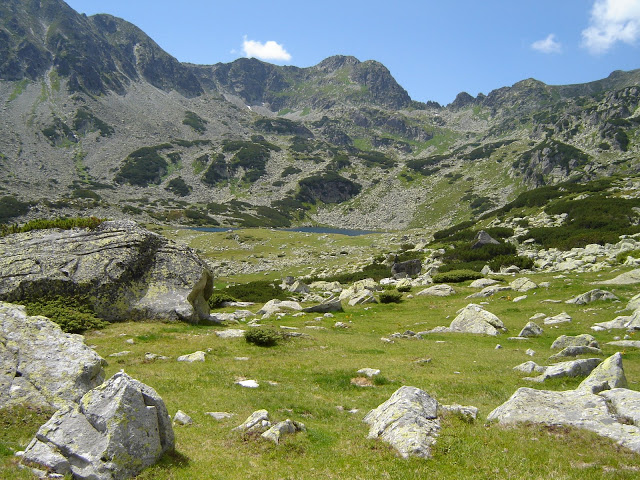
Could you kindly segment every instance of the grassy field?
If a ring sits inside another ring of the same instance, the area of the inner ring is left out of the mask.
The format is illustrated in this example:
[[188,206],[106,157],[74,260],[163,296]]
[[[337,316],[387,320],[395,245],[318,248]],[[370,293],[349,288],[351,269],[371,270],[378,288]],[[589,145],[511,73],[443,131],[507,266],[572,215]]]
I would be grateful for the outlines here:
[[[422,339],[396,339],[392,344],[380,340],[394,332],[421,331],[450,323],[458,309],[473,301],[464,298],[475,291],[466,284],[456,285],[456,294],[448,298],[406,297],[398,304],[347,307],[333,318],[315,319],[313,315],[264,320],[263,325],[295,327],[309,337],[289,339],[271,348],[258,347],[239,339],[219,339],[214,332],[227,327],[192,326],[179,323],[120,323],[86,335],[86,342],[109,361],[107,377],[121,370],[158,390],[172,415],[180,408],[195,420],[192,426],[175,426],[176,452],[141,474],[140,479],[321,479],[422,478],[533,479],[638,478],[639,456],[589,432],[555,427],[527,426],[507,427],[486,423],[486,415],[522,386],[555,390],[574,389],[582,379],[562,379],[540,385],[528,383],[513,367],[530,359],[547,366],[551,342],[560,335],[591,333],[591,324],[613,319],[638,289],[637,285],[608,288],[620,298],[621,302],[598,302],[585,306],[551,303],[544,300],[565,300],[596,287],[591,283],[614,277],[619,271],[555,277],[551,275],[528,275],[534,282],[551,281],[551,286],[530,291],[526,300],[512,303],[513,292],[487,299],[486,308],[503,320],[510,333],[496,337],[461,334],[434,334]],[[433,460],[401,459],[383,441],[367,439],[368,428],[361,419],[403,385],[419,386],[444,404],[474,405],[480,409],[479,420],[470,424],[455,416],[444,417]],[[26,472],[18,471],[10,451],[24,447],[45,414],[20,412],[28,419],[22,427],[5,419],[13,414],[5,412],[0,442],[0,478],[28,478]],[[305,423],[308,431],[285,437],[278,446],[255,436],[230,431],[255,410],[267,408],[274,422],[288,418]],[[573,318],[572,323],[546,328],[543,337],[523,341],[510,341],[534,313],[556,314],[566,310]],[[630,389],[640,389],[640,350],[624,352],[624,366]],[[381,374],[373,387],[358,387],[351,384],[358,368],[380,368]],[[605,358],[619,350],[605,343],[624,332],[596,332]],[[176,363],[176,357],[199,350],[209,351],[205,363]],[[232,419],[217,421],[204,414],[215,410],[235,413]],[[249,390],[234,384],[238,379],[255,379],[261,387]],[[145,352],[171,356],[170,360],[145,361]],[[132,352],[125,357],[108,357],[125,349]],[[335,321],[347,322],[349,329],[334,328]],[[524,354],[529,347],[537,352],[532,358]],[[322,326],[327,330],[306,329],[307,325]],[[133,346],[124,342],[133,338]]]

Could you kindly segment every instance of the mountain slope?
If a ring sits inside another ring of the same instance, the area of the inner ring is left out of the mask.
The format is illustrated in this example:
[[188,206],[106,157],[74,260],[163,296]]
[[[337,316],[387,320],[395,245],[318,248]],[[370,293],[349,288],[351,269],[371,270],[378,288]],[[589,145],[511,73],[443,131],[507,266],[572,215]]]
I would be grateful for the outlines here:
[[505,204],[527,188],[569,180],[580,181],[638,170],[640,71],[612,73],[608,78],[582,85],[550,86],[531,78],[475,98],[462,92],[451,105],[414,102],[381,63],[337,55],[308,68],[277,66],[246,57],[227,64],[197,65],[179,63],[136,26],[110,15],[81,16],[60,0],[6,0],[0,7],[0,99],[4,113],[0,129],[0,220],[11,221],[38,216],[92,214],[187,224],[276,225],[317,222],[331,225],[369,228],[442,227]]

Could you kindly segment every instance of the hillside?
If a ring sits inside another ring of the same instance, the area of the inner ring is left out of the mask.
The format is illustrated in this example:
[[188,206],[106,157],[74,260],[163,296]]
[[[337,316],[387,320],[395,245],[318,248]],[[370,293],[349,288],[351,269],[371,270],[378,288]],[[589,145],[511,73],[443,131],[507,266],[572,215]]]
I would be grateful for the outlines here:
[[132,23],[107,15],[81,16],[60,0],[25,1],[9,0],[0,5],[0,97],[3,121],[0,125],[0,222],[11,223],[44,216],[89,215],[186,225],[269,226],[316,224],[367,229],[441,228],[501,206],[533,187],[637,172],[640,70],[612,73],[608,78],[581,85],[550,86],[531,78],[475,98],[463,92],[448,106],[413,101],[381,63],[347,56],[333,56],[310,68],[281,67],[245,57],[228,64],[198,65],[179,63]]

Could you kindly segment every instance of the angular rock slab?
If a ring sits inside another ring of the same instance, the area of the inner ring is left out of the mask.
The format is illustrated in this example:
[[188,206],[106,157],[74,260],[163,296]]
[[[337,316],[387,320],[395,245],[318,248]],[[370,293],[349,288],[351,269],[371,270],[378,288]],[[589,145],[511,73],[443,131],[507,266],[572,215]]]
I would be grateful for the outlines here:
[[[617,415],[611,413],[604,396],[575,390],[567,391],[547,391],[528,388],[519,388],[508,401],[491,412],[486,419],[495,420],[502,424],[524,423],[529,422],[550,425],[562,425],[590,430],[598,434],[612,439],[635,452],[640,453],[640,429],[637,425],[628,425],[619,423]],[[637,402],[637,392],[632,392],[633,398]],[[623,403],[618,396],[617,401]]]
[[450,325],[449,329],[453,332],[471,333],[478,334],[483,334],[495,336],[501,332],[507,330],[501,320],[495,315],[485,310],[481,306],[474,304],[470,304],[459,310],[457,315]]
[[526,338],[537,337],[541,336],[544,332],[542,328],[533,321],[529,321],[523,328],[518,335],[518,337],[522,337]]
[[595,301],[604,300],[618,300],[618,297],[612,293],[604,290],[598,289],[594,289],[592,290],[577,296],[571,299],[564,302],[568,304],[584,305]]
[[362,420],[370,426],[368,438],[380,438],[394,447],[402,457],[415,456],[425,458],[431,458],[431,447],[435,442],[440,429],[440,423],[437,417],[438,402],[427,393],[415,387],[404,386],[399,389],[386,401],[375,409],[370,411]]
[[593,393],[598,393],[607,390],[617,388],[627,388],[627,383],[622,364],[622,356],[619,352],[601,362],[582,383],[578,386],[576,390],[584,390]]
[[207,265],[189,248],[174,243],[129,221],[108,221],[101,224],[94,230],[82,229],[68,230],[48,229],[10,235],[0,239],[0,300],[18,302],[25,298],[46,295],[87,295],[99,316],[111,321],[119,321],[140,319],[183,320],[193,323],[208,319],[210,311],[207,301],[213,290],[213,277]]
[[128,478],[139,474],[143,469],[156,463],[164,453],[174,448],[174,436],[169,415],[163,401],[153,389],[120,372],[103,384],[85,394],[78,405],[59,409],[49,421],[42,426],[24,453],[23,462],[41,467],[63,475],[70,474],[75,478],[90,478],[94,480],[116,480]]
[[26,404],[59,408],[79,401],[83,395],[103,382],[105,360],[83,343],[83,336],[63,333],[58,325],[43,316],[28,316],[23,306],[0,302],[0,407],[21,404]]

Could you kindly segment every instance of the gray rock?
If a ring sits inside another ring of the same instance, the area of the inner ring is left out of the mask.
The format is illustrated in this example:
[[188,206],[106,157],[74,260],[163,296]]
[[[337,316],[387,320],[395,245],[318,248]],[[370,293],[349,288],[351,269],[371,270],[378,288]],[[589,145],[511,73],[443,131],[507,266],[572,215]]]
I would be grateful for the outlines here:
[[317,305],[309,307],[303,308],[302,312],[311,313],[321,313],[338,312],[343,311],[342,303],[338,297],[332,297]]
[[631,340],[617,340],[619,341],[615,341],[607,342],[607,345],[611,345],[626,348],[640,348],[640,341],[636,340],[637,341]]
[[57,411],[49,421],[42,426],[23,454],[23,462],[65,475],[70,473],[75,478],[89,478],[97,480],[109,480],[129,478],[138,474],[145,468],[157,462],[164,453],[174,449],[174,436],[169,416],[162,400],[153,389],[120,372],[100,386],[86,393],[78,405],[65,407]]
[[279,300],[274,298],[263,305],[261,309],[256,312],[257,315],[262,315],[265,317],[269,317],[275,313],[279,313],[283,311],[294,311],[298,312],[302,310],[302,308],[299,303],[289,300]]
[[370,426],[368,438],[380,438],[391,445],[405,458],[412,456],[431,458],[431,447],[435,442],[440,429],[440,424],[437,416],[438,402],[422,390],[415,387],[403,386],[394,393],[389,399],[366,415],[363,421]]
[[94,230],[36,230],[0,238],[0,300],[19,302],[25,298],[45,295],[83,295],[93,299],[93,306],[99,317],[114,321],[145,319],[180,320],[196,323],[209,317],[208,299],[213,291],[213,277],[207,265],[188,247],[176,244],[129,221],[109,221],[101,224]]
[[567,347],[574,346],[582,346],[593,347],[599,350],[599,345],[596,339],[592,335],[586,334],[580,334],[582,335],[572,336],[562,335],[555,340],[551,346],[551,349],[563,349]]
[[496,284],[499,283],[498,280],[493,279],[489,278],[483,278],[472,281],[469,286],[471,288],[477,288],[482,289]]
[[611,407],[620,422],[640,427],[640,392],[623,388],[614,388],[600,392],[598,395],[606,399],[608,403]]
[[627,383],[622,364],[622,356],[619,352],[606,359],[595,368],[591,373],[577,388],[577,390],[584,391],[588,391],[592,393],[598,393],[602,391],[617,388],[627,388]]
[[367,377],[371,378],[380,374],[380,370],[379,369],[365,368],[361,368],[363,369],[359,369],[356,373],[360,375],[363,375]]
[[419,259],[407,260],[409,261],[399,262],[393,263],[391,270],[391,275],[395,277],[400,276],[404,273],[404,276],[413,277],[420,275],[422,268],[422,264]]
[[598,289],[594,289],[587,292],[577,296],[571,299],[564,302],[568,304],[585,305],[594,301],[603,300],[618,300],[618,297],[612,293],[604,290]]
[[548,367],[540,366],[536,363],[532,361],[528,361],[513,367],[514,370],[529,374],[532,373],[544,373]]
[[[640,454],[640,428],[634,425],[628,425],[620,423],[615,411],[610,412],[612,401],[608,407],[607,402],[603,396],[575,390],[567,391],[547,391],[528,388],[519,388],[508,401],[491,412],[488,417],[490,421],[495,420],[502,424],[527,423],[533,423],[551,425],[562,425],[590,430],[602,436],[616,440],[620,444]],[[637,392],[626,391],[619,395],[617,399],[618,404],[625,404],[620,397],[625,398],[628,393],[633,402],[637,401]]]
[[149,361],[160,360],[166,360],[170,359],[170,357],[152,353],[151,352],[147,352],[146,354],[145,352],[145,359]]
[[544,319],[543,323],[546,325],[555,325],[563,323],[568,323],[572,321],[572,317],[568,314],[565,312],[563,312],[557,315],[548,317]]
[[84,344],[82,336],[63,333],[58,325],[44,317],[27,315],[23,306],[0,302],[0,407],[22,404],[60,408],[78,402],[83,395],[103,382],[105,360]]
[[240,425],[234,428],[234,431],[248,432],[259,431],[264,431],[271,427],[271,423],[269,419],[269,414],[267,410],[263,409],[254,412]]
[[287,288],[287,290],[293,293],[300,293],[305,294],[310,292],[310,288],[303,282],[299,280],[297,280]]
[[621,274],[612,279],[605,281],[601,281],[597,282],[598,284],[611,285],[624,285],[631,284],[640,283],[640,269],[637,269]]
[[478,412],[478,408],[473,406],[464,406],[456,404],[450,405],[442,405],[442,404],[438,406],[439,412],[457,415],[463,418],[468,422],[472,422],[476,420]]
[[174,424],[183,425],[189,425],[193,424],[193,422],[192,418],[181,410],[178,410],[174,416],[173,421]]
[[601,359],[597,358],[589,358],[563,362],[548,366],[541,376],[532,378],[531,380],[539,382],[554,378],[569,377],[587,376],[601,363]]
[[449,296],[456,293],[454,289],[450,286],[446,284],[439,284],[427,288],[421,291],[416,294],[418,296],[435,296],[442,297]]
[[348,302],[349,306],[353,306],[358,305],[372,303],[378,303],[374,295],[371,291],[367,290],[363,290],[351,297]]
[[530,290],[538,288],[538,285],[533,282],[527,277],[520,277],[510,283],[510,286],[514,291],[522,293],[526,292]]
[[278,444],[282,436],[286,434],[291,434],[295,433],[299,431],[306,431],[305,425],[299,422],[293,421],[289,419],[284,420],[286,421],[279,422],[271,427],[261,435],[263,439],[264,438]]
[[329,292],[337,293],[342,291],[342,287],[340,283],[336,281],[336,282],[317,281],[310,284],[309,286],[311,289],[324,291]]
[[511,290],[511,288],[506,286],[495,285],[491,285],[482,289],[480,292],[477,292],[466,297],[467,299],[472,298],[486,298],[494,295],[497,293]]
[[599,331],[615,329],[626,329],[630,325],[632,320],[632,316],[618,316],[613,320],[606,322],[602,322],[596,323],[590,328],[595,331]]
[[501,332],[507,330],[501,320],[493,314],[485,310],[481,306],[474,304],[470,304],[457,312],[458,314],[449,327],[450,331],[455,332],[459,332],[490,335],[495,336]]
[[476,234],[476,236],[473,241],[471,248],[474,249],[480,248],[486,245],[495,244],[493,245],[498,245],[501,243],[491,237],[486,231],[482,230]]
[[518,337],[523,337],[528,338],[541,336],[543,333],[543,329],[534,322],[530,320],[523,328],[518,335]]
[[626,309],[634,311],[640,309],[640,294],[638,294],[631,298],[627,304]]
[[231,418],[236,415],[234,413],[222,412],[205,412],[205,415],[209,416],[213,418],[218,421],[221,421],[226,419]]
[[178,362],[186,362],[190,363],[197,362],[204,362],[205,360],[205,352],[201,351],[197,351],[193,353],[180,356],[177,359]]
[[245,333],[245,330],[239,329],[228,329],[226,330],[220,330],[215,332],[216,336],[220,338],[243,338]]
[[598,348],[587,346],[569,346],[564,348],[560,351],[548,358],[551,360],[555,360],[568,357],[575,357],[581,355],[599,355],[603,352]]

